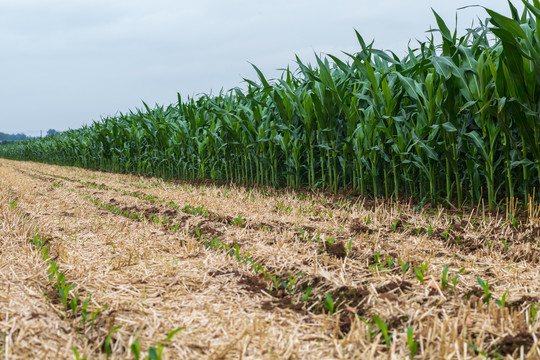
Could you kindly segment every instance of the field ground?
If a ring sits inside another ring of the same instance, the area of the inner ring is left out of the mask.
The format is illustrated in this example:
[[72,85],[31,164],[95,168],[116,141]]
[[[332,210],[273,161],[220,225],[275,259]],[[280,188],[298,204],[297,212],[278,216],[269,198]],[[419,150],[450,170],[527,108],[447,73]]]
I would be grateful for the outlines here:
[[418,211],[412,203],[394,203],[333,196],[204,184],[171,183],[158,179],[23,162],[0,160],[0,359],[77,358],[132,358],[161,355],[165,359],[370,359],[405,359],[414,351],[417,359],[465,359],[490,357],[540,359],[540,312],[536,314],[540,301],[540,217],[538,206],[513,218],[485,213],[481,207],[456,212],[426,206]]

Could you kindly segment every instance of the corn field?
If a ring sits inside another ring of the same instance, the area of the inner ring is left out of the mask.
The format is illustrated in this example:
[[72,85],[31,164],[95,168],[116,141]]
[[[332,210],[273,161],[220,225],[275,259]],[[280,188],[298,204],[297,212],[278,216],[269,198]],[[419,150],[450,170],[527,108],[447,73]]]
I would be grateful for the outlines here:
[[357,33],[360,52],[339,57],[331,55],[316,58],[316,64],[307,64],[297,58],[298,69],[285,70],[280,79],[269,80],[255,67],[259,79],[247,81],[246,90],[237,88],[219,94],[183,99],[179,96],[176,104],[151,108],[145,104],[143,109],[103,119],[90,125],[54,136],[33,139],[0,147],[0,157],[191,180],[209,179],[219,181],[277,186],[341,189],[351,189],[360,194],[378,197],[412,196],[418,199],[442,199],[460,206],[466,201],[474,203],[485,199],[493,209],[505,198],[518,198],[525,204],[540,186],[540,1],[534,0],[534,4],[526,3],[522,14],[510,3],[508,16],[486,9],[489,19],[460,35],[450,30],[438,14],[434,13],[438,26],[425,42],[420,42],[403,57],[376,49]]

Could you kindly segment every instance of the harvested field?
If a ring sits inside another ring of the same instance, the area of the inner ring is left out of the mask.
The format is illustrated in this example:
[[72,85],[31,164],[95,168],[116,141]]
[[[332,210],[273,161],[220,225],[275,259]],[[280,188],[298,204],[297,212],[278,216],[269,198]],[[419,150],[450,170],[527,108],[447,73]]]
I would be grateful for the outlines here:
[[413,356],[419,359],[466,359],[492,357],[515,359],[540,359],[540,250],[540,208],[536,205],[510,219],[503,213],[490,213],[482,207],[447,210],[426,205],[421,209],[410,203],[383,202],[335,195],[174,182],[135,176],[0,159],[0,359],[59,358],[118,359],[159,356],[165,359],[402,359]]

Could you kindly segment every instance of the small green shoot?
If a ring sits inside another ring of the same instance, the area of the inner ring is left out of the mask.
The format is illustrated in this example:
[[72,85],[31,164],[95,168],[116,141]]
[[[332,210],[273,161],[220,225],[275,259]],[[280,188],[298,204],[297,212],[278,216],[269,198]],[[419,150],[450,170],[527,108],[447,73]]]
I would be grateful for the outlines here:
[[478,275],[477,277],[477,281],[480,286],[484,291],[484,299],[487,304],[489,304],[492,294],[490,291],[489,286],[489,281],[487,280],[484,282]]
[[414,358],[417,352],[419,345],[419,343],[414,340],[413,329],[412,325],[407,328],[407,341],[409,349],[410,357],[412,359]]
[[506,303],[506,297],[508,293],[508,290],[506,290],[501,299],[496,301],[496,304],[501,307],[505,307]]
[[87,358],[85,357],[81,357],[77,349],[73,346],[71,346],[71,349],[74,355],[75,359],[76,360],[87,360]]
[[112,344],[111,346],[112,340],[112,333],[116,331],[122,327],[122,325],[116,325],[118,326],[114,326],[109,332],[106,338],[105,342],[103,346],[103,349],[107,357],[108,357],[111,355],[112,351]]
[[420,268],[416,267],[414,267],[414,271],[416,275],[416,279],[420,281],[420,283],[424,284],[424,282],[425,270],[426,270],[429,263],[430,262],[423,263],[425,262],[421,262],[420,264]]
[[449,268],[448,265],[445,265],[445,267],[442,272],[441,279],[441,283],[443,291],[444,290],[449,286],[448,279],[447,281],[448,272]]
[[465,267],[464,267],[459,270],[458,274],[455,275],[452,280],[453,288],[453,293],[456,294],[456,290],[457,282],[461,273],[465,270]]
[[532,304],[531,303],[530,310],[530,315],[529,322],[531,326],[533,325],[537,315],[538,311],[540,308],[540,303],[536,305]]
[[323,305],[324,305],[324,308],[328,310],[329,314],[332,315],[334,314],[334,306],[335,306],[334,302],[330,293],[327,293],[326,295],[326,299]]
[[246,222],[243,218],[241,214],[239,216],[233,220],[232,224],[233,226],[242,227],[246,224]]
[[400,264],[401,270],[403,275],[405,275],[408,270],[410,266],[411,265],[407,262],[405,262],[398,258],[398,260]]
[[378,326],[382,333],[386,343],[386,347],[389,349],[392,338],[392,334],[388,334],[388,328],[386,322],[377,315],[375,314],[374,313],[373,317],[375,324]]
[[308,302],[309,298],[312,288],[311,286],[308,286],[305,293],[302,297],[302,301],[307,302]]

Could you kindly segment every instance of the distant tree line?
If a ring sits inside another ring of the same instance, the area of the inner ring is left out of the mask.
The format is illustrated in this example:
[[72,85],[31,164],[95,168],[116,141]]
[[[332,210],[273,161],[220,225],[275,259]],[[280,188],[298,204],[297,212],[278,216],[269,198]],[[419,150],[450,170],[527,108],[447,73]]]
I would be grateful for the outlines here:
[[14,141],[25,140],[30,139],[30,137],[22,133],[16,134],[8,134],[0,132],[0,141]]
[[[0,145],[3,145],[25,140],[31,139],[32,137],[27,135],[23,133],[13,134],[9,134],[1,132],[0,133]],[[46,136],[50,136],[60,134],[61,132],[54,129],[50,129],[46,131]]]

